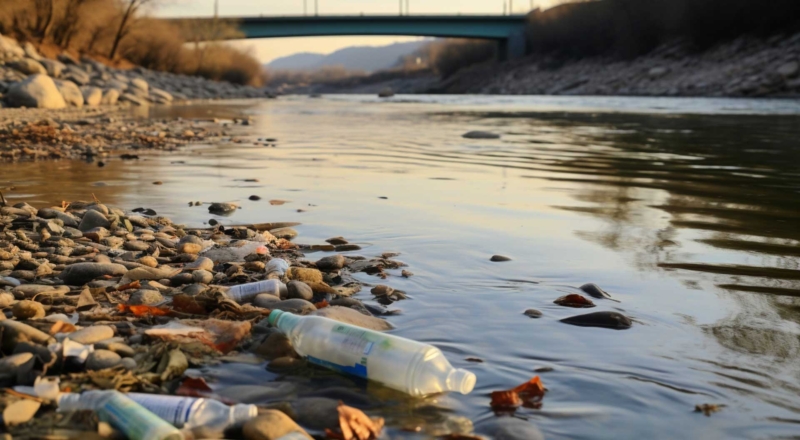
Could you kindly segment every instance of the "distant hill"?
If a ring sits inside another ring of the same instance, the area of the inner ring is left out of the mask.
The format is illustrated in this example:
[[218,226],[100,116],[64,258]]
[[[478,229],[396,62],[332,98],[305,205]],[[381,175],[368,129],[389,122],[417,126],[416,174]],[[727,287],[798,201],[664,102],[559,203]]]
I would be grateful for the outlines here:
[[431,41],[427,39],[418,41],[391,44],[387,46],[355,46],[342,49],[327,55],[314,53],[299,53],[276,59],[266,65],[267,68],[277,70],[286,70],[309,71],[328,66],[343,66],[349,70],[357,70],[372,72],[390,68],[396,65],[401,57],[410,54]]

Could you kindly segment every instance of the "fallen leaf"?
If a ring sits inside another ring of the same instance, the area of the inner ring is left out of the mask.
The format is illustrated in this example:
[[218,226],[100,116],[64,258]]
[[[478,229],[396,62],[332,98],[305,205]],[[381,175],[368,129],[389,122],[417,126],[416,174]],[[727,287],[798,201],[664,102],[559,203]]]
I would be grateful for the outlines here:
[[4,409],[2,414],[3,420],[6,426],[13,426],[26,423],[32,419],[39,409],[41,405],[40,402],[24,399],[26,400],[20,400],[9,405]]
[[327,300],[324,300],[320,302],[314,304],[317,309],[321,309],[329,306],[329,304]]
[[578,294],[568,294],[570,295],[563,296],[555,300],[554,303],[563,306],[567,307],[580,308],[588,308],[595,307],[595,304],[589,299]]
[[71,333],[76,331],[78,329],[72,324],[67,322],[61,321],[56,321],[51,327],[48,332],[50,335],[54,335],[58,333]]
[[284,204],[289,202],[284,200],[279,200],[275,199],[277,200],[271,200],[269,201],[270,205],[277,206],[283,205]]
[[541,401],[546,391],[538,375],[526,382],[510,390],[502,391],[496,391],[491,393],[491,404],[492,408],[502,410],[512,410],[520,406],[532,408],[537,408],[541,407]]
[[176,391],[176,394],[184,396],[193,396],[197,393],[210,393],[214,391],[211,388],[203,378],[188,377],[182,381],[180,385]]
[[141,285],[140,281],[137,280],[127,284],[122,285],[116,288],[117,291],[121,291],[133,289],[140,289]]
[[78,299],[76,307],[77,311],[84,311],[88,310],[97,306],[97,302],[95,301],[90,289],[87,288],[82,291]]
[[165,316],[169,315],[170,310],[165,308],[161,308],[153,306],[141,305],[132,305],[118,304],[117,308],[121,313],[127,312],[131,312],[135,316],[139,317],[144,316]]
[[341,433],[326,429],[326,434],[329,438],[345,440],[371,440],[375,439],[380,435],[384,422],[384,418],[371,418],[358,409],[347,406],[340,402],[338,408],[340,429]]

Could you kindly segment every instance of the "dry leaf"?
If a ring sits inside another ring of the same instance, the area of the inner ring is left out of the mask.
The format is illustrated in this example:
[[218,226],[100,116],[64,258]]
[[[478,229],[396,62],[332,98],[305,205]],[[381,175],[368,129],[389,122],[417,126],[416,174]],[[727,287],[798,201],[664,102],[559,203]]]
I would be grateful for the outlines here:
[[707,417],[716,412],[720,411],[720,410],[727,405],[721,404],[704,404],[700,405],[695,405],[695,412],[702,412]]
[[67,322],[61,321],[56,321],[51,327],[48,332],[50,335],[54,335],[58,333],[71,333],[76,331],[78,329],[72,324]]
[[330,438],[346,440],[371,440],[375,439],[380,435],[384,422],[384,418],[371,418],[358,409],[347,406],[340,402],[338,408],[340,429],[341,433],[336,432],[326,429],[326,435]]
[[90,289],[87,288],[82,291],[78,299],[76,307],[77,311],[85,311],[97,306],[97,302],[95,301]]
[[116,291],[121,291],[133,289],[141,289],[141,284],[139,280],[117,287]]
[[324,300],[320,302],[314,304],[317,309],[321,309],[329,306],[329,304],[327,300]]
[[130,312],[138,317],[150,315],[151,316],[165,316],[169,315],[170,310],[165,308],[161,308],[153,306],[141,305],[132,305],[118,304],[117,308],[122,313],[126,312]]
[[537,408],[541,407],[541,401],[546,391],[538,375],[534,378],[510,390],[502,391],[496,391],[491,393],[491,406],[497,410],[512,410],[520,406],[532,408]]
[[595,307],[595,305],[592,301],[585,297],[581,295],[577,294],[568,294],[570,295],[563,296],[555,300],[554,303],[563,306],[567,307],[580,308],[588,308]]

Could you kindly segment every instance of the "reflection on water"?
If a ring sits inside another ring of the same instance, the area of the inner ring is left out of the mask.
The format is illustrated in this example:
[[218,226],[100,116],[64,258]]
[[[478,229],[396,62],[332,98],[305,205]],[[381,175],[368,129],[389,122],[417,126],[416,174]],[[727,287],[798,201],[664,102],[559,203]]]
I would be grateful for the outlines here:
[[[339,234],[365,247],[354,254],[369,256],[397,250],[416,276],[407,279],[392,275],[386,282],[409,293],[411,299],[400,304],[404,314],[390,317],[400,335],[440,345],[455,365],[475,371],[480,381],[471,396],[449,396],[431,401],[409,401],[370,385],[341,381],[337,386],[366,393],[372,401],[360,403],[384,412],[393,428],[428,425],[422,433],[392,432],[397,438],[424,438],[451,430],[481,430],[495,415],[488,406],[488,393],[524,382],[541,366],[554,369],[541,375],[549,390],[541,410],[521,409],[514,415],[539,426],[550,438],[603,437],[759,438],[797,435],[800,422],[800,183],[800,105],[786,101],[539,98],[414,97],[413,102],[378,102],[366,97],[336,97],[320,100],[289,98],[277,101],[155,109],[157,117],[235,117],[240,111],[256,117],[247,139],[277,138],[276,148],[244,143],[199,146],[171,155],[143,155],[140,161],[109,160],[103,169],[92,163],[58,162],[6,165],[0,183],[9,199],[45,204],[92,197],[130,208],[144,206],[195,226],[211,218],[204,207],[189,207],[188,201],[232,201],[243,205],[231,218],[215,218],[225,224],[299,220],[300,242],[314,244]],[[619,310],[637,321],[632,329],[620,332],[562,325],[557,320],[576,314],[551,302],[586,282],[597,282],[623,302],[598,301],[597,310]],[[279,379],[259,366],[241,370],[223,364],[207,371],[230,383],[253,384]],[[465,140],[459,135],[472,129],[502,133],[501,140]],[[728,407],[708,418],[691,411],[699,403],[723,403]],[[309,395],[328,379],[298,379],[300,396]],[[538,308],[545,315],[536,321],[521,315],[526,308]],[[497,253],[513,257],[510,263],[490,263],[488,257]],[[480,357],[484,363],[467,363],[467,357]],[[271,199],[291,201],[282,205],[269,205]],[[361,280],[375,284],[378,280],[362,274]],[[263,202],[248,201],[249,195],[260,195]]]

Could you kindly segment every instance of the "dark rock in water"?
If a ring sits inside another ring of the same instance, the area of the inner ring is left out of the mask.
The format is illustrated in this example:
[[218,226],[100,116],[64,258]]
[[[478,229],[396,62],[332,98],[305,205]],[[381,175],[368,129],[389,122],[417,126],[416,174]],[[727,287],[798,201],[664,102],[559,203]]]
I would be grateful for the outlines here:
[[579,289],[591,296],[597,298],[610,299],[616,301],[606,292],[594,283],[589,283],[582,285]]
[[338,400],[322,397],[309,397],[297,399],[291,403],[292,408],[297,416],[297,422],[302,425],[314,429],[322,430],[326,428],[335,429],[339,426],[338,413]]
[[353,244],[346,244],[342,245],[339,245],[335,246],[335,251],[340,252],[354,251],[361,250],[361,247],[357,245]]
[[117,276],[124,275],[128,271],[126,267],[120,264],[104,263],[77,263],[69,266],[59,275],[66,285],[80,286],[103,276]]
[[312,438],[288,416],[282,412],[277,410],[265,410],[259,412],[259,416],[248,421],[244,424],[243,429],[244,438],[252,440],[275,440],[279,438],[288,438],[307,439],[311,440]]
[[253,201],[257,201],[261,200],[261,197],[257,195],[251,195],[249,198],[249,200]]
[[325,240],[328,243],[334,245],[345,245],[350,243],[347,240],[342,237],[335,237]]
[[239,403],[252,404],[264,403],[283,398],[295,392],[297,386],[291,383],[285,382],[269,382],[257,385],[253,384],[241,385],[234,385],[223,388],[215,392],[215,394],[226,399]]
[[284,335],[280,333],[272,333],[257,347],[252,351],[255,353],[269,360],[273,360],[283,357],[297,357],[297,356],[288,338]]
[[525,315],[532,318],[539,318],[543,315],[542,312],[536,309],[528,309],[524,312],[524,316]]
[[485,426],[479,426],[479,432],[485,432],[493,438],[497,440],[544,440],[544,436],[538,428],[530,422],[512,417],[500,417],[489,421]]
[[468,139],[499,139],[501,136],[497,134],[484,131],[471,131],[466,133],[461,137]]
[[229,214],[235,212],[238,207],[238,205],[231,203],[212,203],[208,209],[210,213],[220,215],[224,215]]
[[318,260],[316,263],[317,268],[322,271],[331,272],[337,271],[342,269],[346,263],[345,257],[341,255],[335,255],[327,257]]
[[490,261],[495,262],[502,262],[511,261],[511,258],[505,256],[499,255],[493,255],[490,259]]
[[588,327],[599,327],[615,329],[627,329],[631,327],[632,323],[630,318],[617,312],[603,311],[570,317],[560,320],[563,322],[572,325]]

